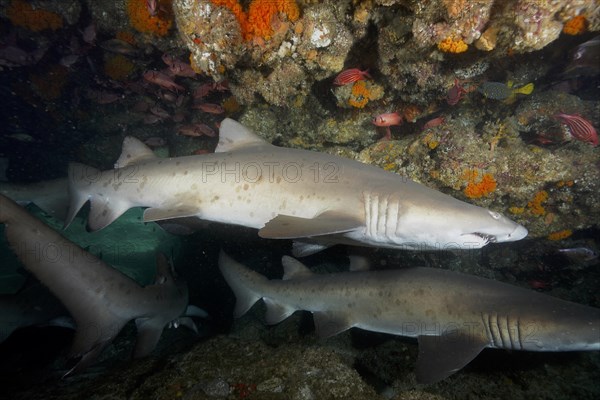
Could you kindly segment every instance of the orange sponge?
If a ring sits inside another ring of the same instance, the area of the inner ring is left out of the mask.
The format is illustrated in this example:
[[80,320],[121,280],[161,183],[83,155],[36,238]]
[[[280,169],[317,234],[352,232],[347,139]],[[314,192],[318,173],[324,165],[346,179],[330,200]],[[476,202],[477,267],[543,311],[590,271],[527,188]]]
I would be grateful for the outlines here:
[[587,21],[585,17],[581,15],[572,18],[565,23],[563,27],[563,33],[570,35],[578,35],[584,33],[587,29]]
[[438,44],[438,49],[444,52],[453,53],[461,53],[467,51],[468,45],[461,39],[453,39],[452,37],[448,37],[439,43]]

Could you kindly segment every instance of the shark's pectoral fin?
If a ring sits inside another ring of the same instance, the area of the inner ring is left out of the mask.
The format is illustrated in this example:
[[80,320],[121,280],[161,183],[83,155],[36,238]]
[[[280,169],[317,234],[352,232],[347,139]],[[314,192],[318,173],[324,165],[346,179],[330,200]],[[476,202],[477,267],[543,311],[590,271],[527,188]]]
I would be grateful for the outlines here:
[[282,321],[288,317],[296,311],[296,309],[292,307],[274,302],[270,299],[265,297],[263,299],[266,305],[266,310],[265,319],[267,324],[271,325],[276,324]]
[[149,208],[144,210],[143,217],[143,222],[151,222],[155,221],[172,219],[176,218],[191,217],[196,215],[200,212],[197,208],[179,207],[176,207],[167,209],[157,208]]
[[[65,304],[75,319],[76,329],[75,336],[69,354],[70,359],[78,359],[77,363],[63,377],[67,377],[84,369],[93,363],[97,357],[113,340],[127,322],[127,319],[122,319],[113,315],[104,313],[100,310],[94,309],[87,309],[89,314],[82,314],[82,309],[70,307],[70,304]],[[81,304],[85,303],[81,300]]]
[[160,323],[155,320],[147,318],[139,318],[135,320],[137,329],[137,338],[133,356],[135,358],[139,358],[147,356],[151,352],[153,351],[161,336],[165,325]]
[[263,228],[258,231],[259,236],[264,238],[281,239],[289,239],[337,234],[347,232],[358,229],[364,226],[364,222],[354,217],[342,214],[336,211],[326,211],[313,218],[303,218],[286,215],[279,215],[267,222]]
[[84,352],[79,354],[72,354],[71,357],[73,360],[77,359],[77,360],[74,366],[62,376],[63,379],[78,373],[86,368],[90,365],[94,363],[97,358],[102,352],[106,346],[112,342],[112,337],[111,339],[95,343],[91,348]]
[[342,315],[319,311],[313,313],[314,322],[317,335],[323,338],[331,337],[349,329],[354,326],[350,319],[343,315]]
[[475,337],[471,334],[454,331],[440,336],[418,336],[419,352],[416,368],[416,372],[417,382],[421,384],[430,384],[435,383],[451,375],[461,369],[476,357],[489,343],[481,338]]

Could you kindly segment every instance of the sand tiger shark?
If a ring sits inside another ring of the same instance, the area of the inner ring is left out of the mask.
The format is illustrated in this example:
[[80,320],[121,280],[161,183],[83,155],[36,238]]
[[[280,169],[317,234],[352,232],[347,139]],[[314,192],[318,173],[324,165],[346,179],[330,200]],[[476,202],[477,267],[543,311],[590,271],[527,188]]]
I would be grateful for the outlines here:
[[62,302],[76,322],[76,332],[70,355],[80,360],[65,376],[78,372],[90,364],[116,336],[127,322],[135,320],[138,333],[133,357],[143,357],[153,350],[161,335],[164,327],[174,322],[175,326],[181,324],[195,329],[193,322],[184,315],[207,316],[197,307],[188,308],[188,291],[185,282],[174,280],[168,262],[162,254],[158,256],[156,282],[143,288],[133,280],[84,250],[29,214],[26,210],[5,196],[0,195],[0,223],[5,224],[5,234],[9,245],[23,265]]
[[505,242],[519,240],[528,235],[525,228],[496,212],[469,204],[390,172],[352,160],[320,152],[277,147],[263,140],[248,128],[231,119],[221,122],[218,146],[213,154],[162,159],[156,157],[148,147],[135,138],[125,137],[122,153],[113,170],[101,171],[76,163],[70,165],[69,173],[71,201],[66,221],[67,226],[82,206],[89,200],[91,204],[88,226],[91,230],[102,229],[131,207],[147,207],[142,220],[153,221],[193,216],[205,220],[256,228],[262,238],[298,239],[295,255],[307,255],[338,243],[382,247],[423,250],[434,249],[477,249],[491,242]]
[[283,280],[271,280],[249,269],[222,252],[219,259],[220,270],[237,298],[233,316],[238,317],[246,313],[261,297],[266,304],[266,323],[273,324],[280,322],[297,310],[312,311],[317,334],[323,337],[332,336],[353,327],[372,331],[418,338],[419,351],[416,370],[417,382],[426,384],[435,383],[460,370],[486,348],[550,352],[600,350],[600,309],[589,307],[492,280],[434,268],[412,268],[396,270],[315,274],[297,260],[284,256],[282,261],[284,269]]

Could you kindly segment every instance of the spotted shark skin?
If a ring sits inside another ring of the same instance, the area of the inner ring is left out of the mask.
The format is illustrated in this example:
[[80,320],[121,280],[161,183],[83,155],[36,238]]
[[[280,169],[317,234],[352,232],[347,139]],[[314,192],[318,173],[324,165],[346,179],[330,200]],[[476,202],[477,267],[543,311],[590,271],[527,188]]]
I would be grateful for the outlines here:
[[416,374],[418,383],[429,384],[437,382],[460,370],[486,348],[548,352],[571,351],[600,351],[600,309],[589,307],[492,280],[434,268],[411,268],[395,270],[314,274],[305,266],[291,257],[283,256],[284,274],[282,280],[271,280],[249,269],[222,252],[219,259],[219,268],[237,298],[233,316],[242,317],[260,298],[267,304],[266,323],[277,324],[299,309],[312,312],[317,333],[321,337],[332,336],[353,327],[390,334],[417,338],[419,346]]
[[92,231],[103,228],[131,207],[145,207],[144,222],[189,217],[259,229],[260,237],[298,240],[295,255],[307,255],[339,243],[368,246],[419,250],[470,249],[480,248],[488,243],[520,240],[528,234],[524,227],[495,212],[469,204],[390,172],[352,160],[320,152],[277,147],[266,142],[247,128],[231,119],[226,119],[221,123],[219,144],[213,154],[162,159],[156,158],[149,148],[136,139],[128,137],[124,140],[123,151],[113,170],[101,171],[79,164],[71,164],[69,174],[70,206],[66,221],[67,226],[82,206],[89,200],[91,204],[88,226]]
[[135,358],[146,356],[153,350],[161,335],[164,327],[173,322],[189,326],[189,321],[179,319],[185,314],[188,303],[188,292],[186,283],[173,279],[167,260],[161,253],[158,257],[156,283],[144,287],[62,236],[39,220],[30,215],[26,210],[4,195],[0,195],[0,223],[5,224],[5,234],[10,247],[26,269],[30,272],[59,299],[75,320],[76,331],[69,355],[80,360],[64,376],[69,376],[92,364],[105,347],[109,345],[127,322],[135,320],[138,333],[134,354]]

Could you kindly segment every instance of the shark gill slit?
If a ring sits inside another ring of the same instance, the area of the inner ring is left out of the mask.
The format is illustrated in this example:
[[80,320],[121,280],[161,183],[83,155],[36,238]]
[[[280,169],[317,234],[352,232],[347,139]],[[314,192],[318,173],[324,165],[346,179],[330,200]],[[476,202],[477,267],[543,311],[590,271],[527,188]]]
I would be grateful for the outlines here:
[[364,199],[365,217],[365,224],[367,228],[366,236],[371,237],[385,236],[388,240],[392,240],[398,234],[398,218],[400,205],[398,201],[394,199],[390,199],[390,196],[380,196],[375,194],[363,192]]
[[[481,318],[492,347],[516,350],[523,350],[520,326],[520,318],[512,321],[508,315],[502,316],[495,313],[492,314],[482,313]],[[514,331],[516,335],[512,335]]]

